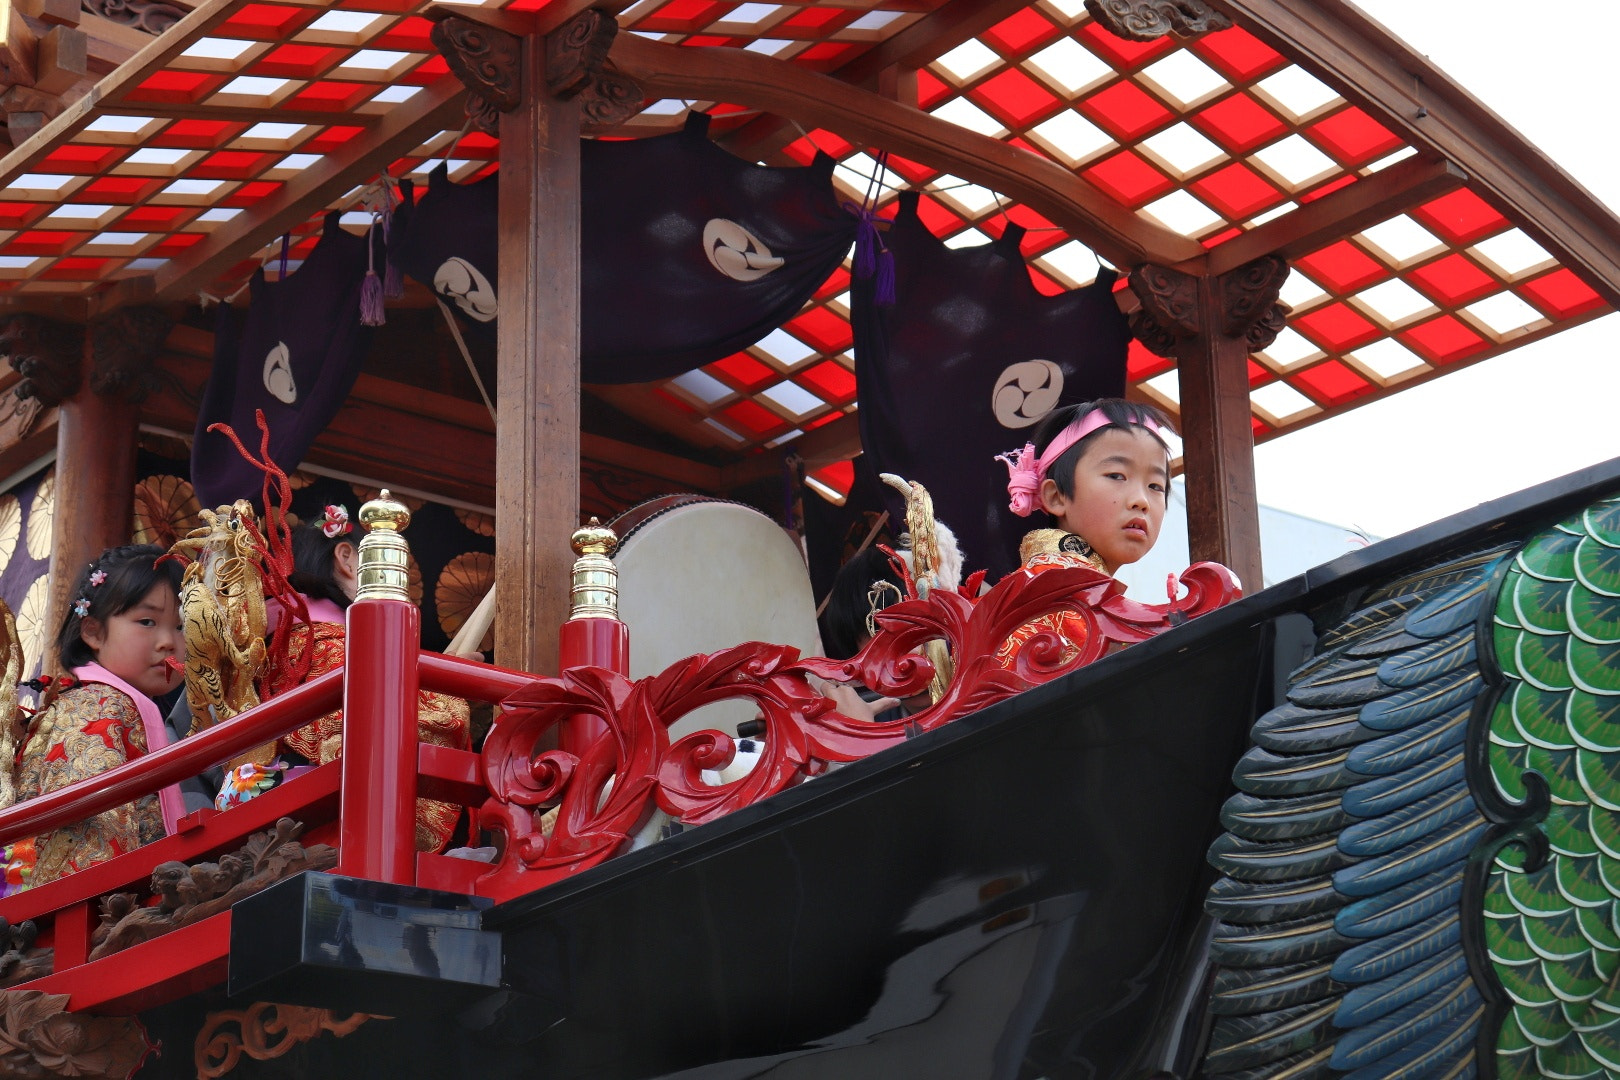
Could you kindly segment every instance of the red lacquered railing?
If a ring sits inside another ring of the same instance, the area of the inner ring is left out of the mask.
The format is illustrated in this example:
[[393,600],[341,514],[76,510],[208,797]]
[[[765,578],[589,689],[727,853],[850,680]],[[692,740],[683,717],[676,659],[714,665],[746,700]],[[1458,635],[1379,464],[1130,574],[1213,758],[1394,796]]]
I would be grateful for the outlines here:
[[[348,610],[347,665],[217,726],[96,777],[0,812],[0,842],[43,833],[130,801],[281,736],[342,705],[345,711],[343,758],[226,812],[198,810],[162,841],[0,901],[0,918],[45,920],[56,951],[54,973],[28,986],[72,995],[70,1008],[133,1012],[215,984],[224,976],[229,911],[87,965],[96,900],[116,890],[149,891],[145,880],[157,863],[215,857],[286,815],[306,825],[305,839],[339,840],[339,871],[372,879],[509,899],[596,865],[620,852],[658,811],[685,825],[700,825],[813,777],[833,763],[856,760],[1089,663],[1117,645],[1139,641],[1238,596],[1231,573],[1202,563],[1182,578],[1189,594],[1176,604],[1151,608],[1125,599],[1117,581],[1084,568],[1012,575],[976,600],[943,591],[878,613],[878,635],[852,660],[802,659],[793,648],[754,642],[682,661],[655,677],[627,679],[624,625],[606,618],[565,631],[565,667],[558,677],[542,677],[419,650],[419,611],[403,600],[361,599]],[[934,669],[915,649],[930,638],[946,641],[957,671],[943,698],[902,721],[843,717],[808,677],[855,678],[888,695],[914,695],[929,686]],[[467,699],[500,702],[503,713],[478,754],[417,742],[417,687]],[[414,812],[418,795],[471,807],[477,828],[497,835],[499,853],[494,865],[414,851]],[[747,699],[758,709],[759,757],[748,774],[717,784],[703,774],[732,764],[738,745],[728,733],[707,729],[671,742],[669,726],[703,705],[729,698]],[[1040,615],[1072,614],[1081,648],[1066,652],[1051,630],[1028,636],[1011,667],[995,659],[1001,644]]]

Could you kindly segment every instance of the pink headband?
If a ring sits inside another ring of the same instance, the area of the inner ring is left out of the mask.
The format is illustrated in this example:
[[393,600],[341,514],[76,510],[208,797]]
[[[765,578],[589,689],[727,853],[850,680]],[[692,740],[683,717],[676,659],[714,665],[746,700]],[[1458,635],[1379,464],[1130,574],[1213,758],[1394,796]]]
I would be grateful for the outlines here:
[[[1037,507],[1037,496],[1041,482],[1049,469],[1064,452],[1095,431],[1115,423],[1100,409],[1093,409],[1059,433],[1037,459],[1033,442],[1027,442],[1021,451],[1013,451],[997,456],[996,460],[1003,462],[1009,467],[1008,489],[1012,513],[1022,517],[1031,515]],[[1163,441],[1165,436],[1162,427],[1151,419],[1128,422],[1144,428]]]

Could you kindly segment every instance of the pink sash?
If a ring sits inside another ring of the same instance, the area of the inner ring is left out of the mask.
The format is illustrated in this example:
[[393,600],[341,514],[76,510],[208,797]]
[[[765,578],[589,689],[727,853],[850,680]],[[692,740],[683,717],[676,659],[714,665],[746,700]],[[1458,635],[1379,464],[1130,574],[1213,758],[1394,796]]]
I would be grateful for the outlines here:
[[[148,752],[154,752],[170,744],[169,734],[155,702],[146,695],[97,663],[92,662],[73,669],[73,675],[83,683],[102,683],[122,692],[135,704],[141,718],[146,737]],[[185,816],[184,802],[178,784],[162,787],[157,793],[166,833],[173,836],[178,821]]]

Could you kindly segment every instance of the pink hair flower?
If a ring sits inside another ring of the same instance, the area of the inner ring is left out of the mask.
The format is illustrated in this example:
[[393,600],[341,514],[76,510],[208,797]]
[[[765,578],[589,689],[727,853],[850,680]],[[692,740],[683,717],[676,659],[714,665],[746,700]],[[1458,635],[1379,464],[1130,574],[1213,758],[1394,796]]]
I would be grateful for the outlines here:
[[105,582],[107,575],[105,571],[98,569],[90,574],[88,580],[91,587],[98,587]]
[[320,522],[323,534],[329,538],[334,539],[350,532],[352,527],[346,507],[340,504],[326,506]]

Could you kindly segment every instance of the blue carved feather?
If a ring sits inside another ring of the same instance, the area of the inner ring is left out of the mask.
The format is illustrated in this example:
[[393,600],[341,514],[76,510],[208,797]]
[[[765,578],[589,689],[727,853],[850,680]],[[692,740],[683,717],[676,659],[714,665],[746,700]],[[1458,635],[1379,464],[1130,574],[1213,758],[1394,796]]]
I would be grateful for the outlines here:
[[[1322,632],[1315,654],[1291,675],[1284,703],[1255,722],[1253,746],[1233,772],[1237,789],[1221,816],[1227,832],[1211,846],[1210,861],[1222,874],[1205,905],[1218,920],[1210,953],[1217,967],[1206,1074],[1224,1080],[1301,1080],[1349,1075],[1359,1080],[1456,1080],[1472,1076],[1474,1046],[1485,1007],[1464,955],[1462,906],[1467,859],[1489,828],[1467,786],[1466,740],[1485,682],[1478,659],[1477,627],[1491,609],[1500,546],[1404,577],[1367,596],[1361,608]],[[1592,664],[1593,679],[1607,679],[1607,667]],[[1569,769],[1565,782],[1579,785],[1581,777]]]

